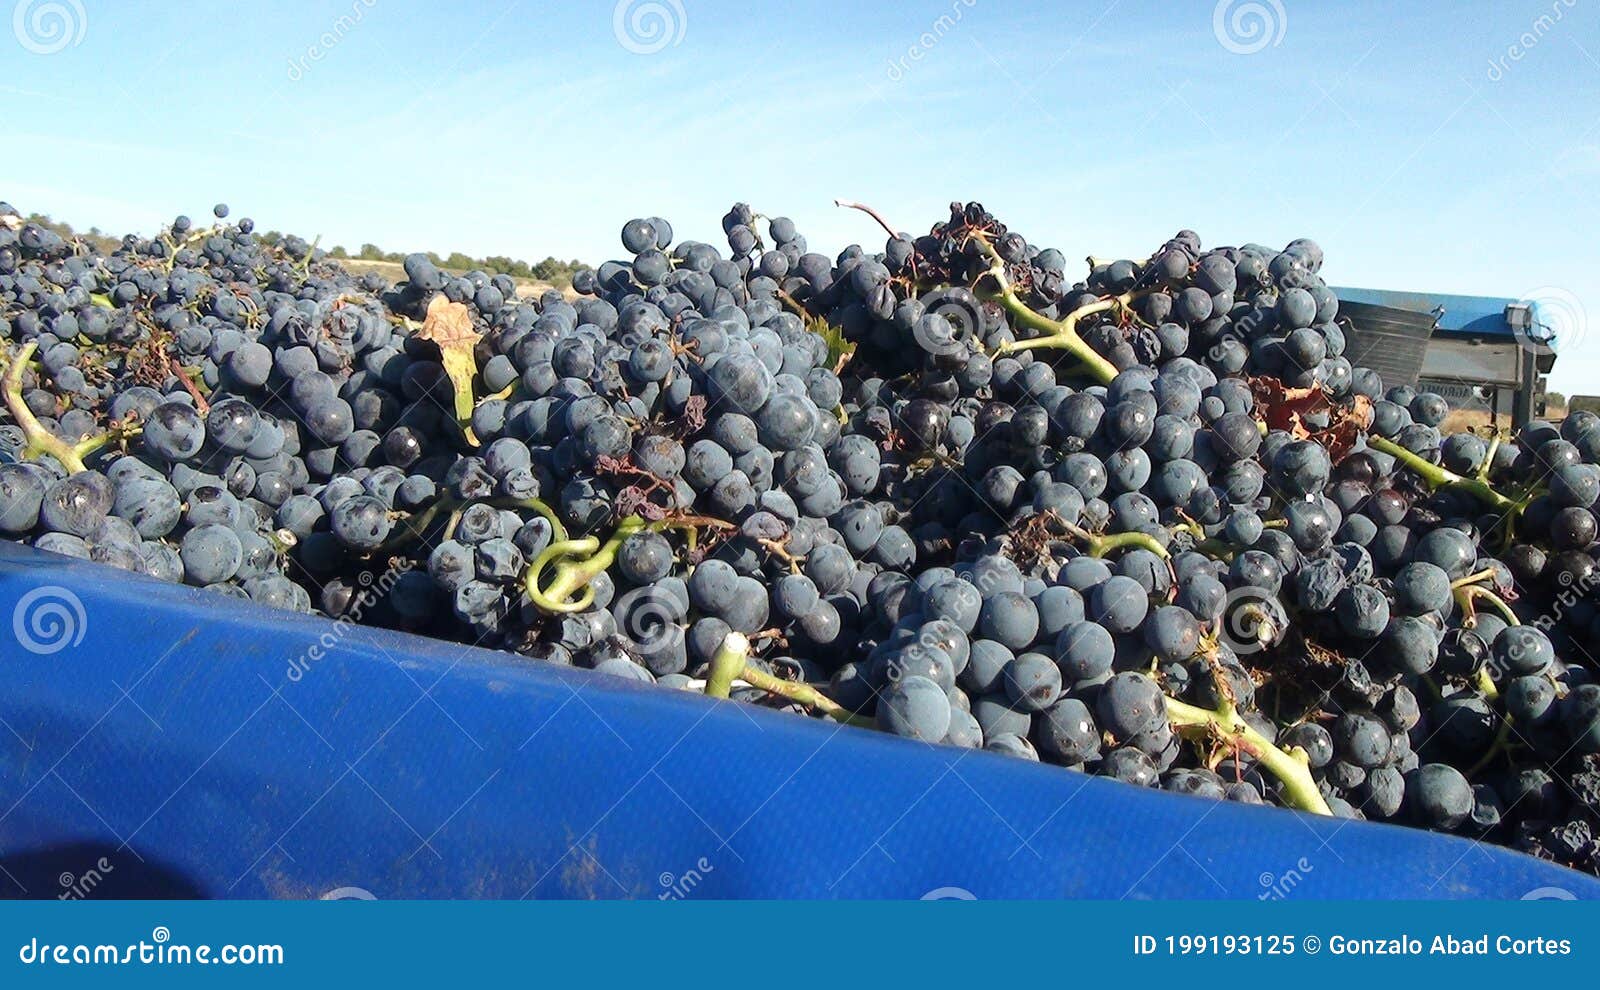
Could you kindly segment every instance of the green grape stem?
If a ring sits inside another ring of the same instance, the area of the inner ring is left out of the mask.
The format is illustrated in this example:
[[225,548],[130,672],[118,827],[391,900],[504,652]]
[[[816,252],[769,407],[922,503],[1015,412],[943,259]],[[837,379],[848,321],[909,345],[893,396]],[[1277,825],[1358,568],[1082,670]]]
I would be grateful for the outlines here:
[[784,697],[807,708],[816,710],[841,723],[876,729],[875,720],[851,712],[806,683],[782,679],[748,664],[749,641],[742,633],[729,632],[712,659],[704,690],[706,696],[728,700],[734,681],[741,681],[759,690]]
[[1231,562],[1241,549],[1226,541],[1218,539],[1206,539],[1196,543],[1194,547],[1196,551],[1216,560]]
[[415,522],[410,518],[406,518],[404,530],[380,546],[376,553],[392,553],[420,537],[441,512],[450,512],[454,515],[477,501],[481,501],[496,508],[515,509],[526,509],[535,511],[549,522],[552,528],[552,543],[568,540],[567,531],[554,511],[548,504],[536,498],[499,497],[481,500],[459,501],[447,496],[438,499],[415,517]]
[[1282,782],[1285,802],[1292,808],[1330,817],[1331,811],[1312,777],[1305,752],[1297,747],[1287,751],[1280,749],[1241,718],[1232,703],[1224,700],[1217,710],[1211,711],[1165,696],[1168,719],[1175,728],[1198,728],[1215,735],[1231,746],[1251,753]]
[[1497,491],[1480,477],[1464,477],[1439,465],[1435,465],[1391,440],[1374,435],[1368,438],[1369,446],[1391,456],[1418,475],[1433,489],[1449,487],[1468,492],[1503,513],[1513,513],[1521,508],[1517,502]]
[[[1521,625],[1520,619],[1501,598],[1489,589],[1469,582],[1474,579],[1493,575],[1492,568],[1465,578],[1453,585],[1453,592],[1466,613],[1470,616],[1474,615],[1472,604],[1474,599],[1481,598],[1494,606],[1511,626]],[[1488,751],[1465,775],[1469,780],[1490,764],[1497,755],[1505,749],[1513,728],[1511,714],[1501,713],[1501,725]],[[1474,681],[1476,688],[1492,703],[1499,700],[1499,692],[1487,668],[1478,671]]]
[[1135,531],[1098,535],[1074,524],[1064,523],[1065,528],[1069,534],[1087,544],[1087,552],[1092,557],[1103,558],[1118,550],[1137,547],[1148,550],[1164,560],[1170,559],[1169,551],[1152,534]]
[[1485,754],[1463,775],[1470,781],[1490,765],[1498,755],[1506,749],[1513,729],[1511,716],[1504,713],[1501,717],[1501,724],[1491,745]]
[[[510,500],[494,499],[487,502],[498,507],[518,507],[535,509],[549,521],[553,529],[552,541],[529,565],[523,577],[524,592],[535,606],[549,613],[571,613],[587,610],[595,599],[592,581],[612,565],[621,546],[630,537],[642,531],[676,530],[684,533],[690,550],[695,549],[699,528],[732,529],[734,524],[713,517],[685,515],[650,522],[637,515],[625,517],[603,544],[594,536],[571,539],[553,511],[538,499]],[[548,585],[542,585],[541,579],[546,569],[553,566],[554,576]]]
[[136,434],[140,428],[114,429],[98,435],[84,438],[74,445],[65,441],[46,430],[27,405],[22,393],[22,375],[38,345],[34,340],[23,345],[11,360],[2,380],[5,404],[12,418],[24,434],[25,446],[20,456],[29,460],[44,456],[54,457],[71,475],[87,471],[85,458],[100,450],[114,439]]
[[[1520,619],[1505,601],[1491,590],[1473,582],[1494,574],[1491,568],[1452,583],[1452,594],[1465,616],[1468,628],[1475,624],[1476,618],[1475,601],[1480,599],[1489,603],[1512,626],[1521,624]],[[1487,670],[1479,670],[1474,682],[1479,691],[1491,702],[1498,701],[1499,692]]]
[[743,673],[749,651],[749,641],[742,633],[728,632],[712,659],[704,691],[707,696],[725,700],[729,698],[733,681]]
[[1455,590],[1469,600],[1480,599],[1487,602],[1506,619],[1508,625],[1520,625],[1520,620],[1507,603],[1490,589],[1477,585],[1468,585]]
[[1486,454],[1476,473],[1476,477],[1481,481],[1486,481],[1501,442],[1501,438],[1498,431],[1492,438],[1488,446]]
[[1104,557],[1117,550],[1137,547],[1146,549],[1163,559],[1169,559],[1169,552],[1153,535],[1141,532],[1126,532],[1092,537],[1090,541],[1090,555],[1097,557]]
[[1495,576],[1496,570],[1491,567],[1479,571],[1452,582],[1452,589],[1457,589],[1486,580],[1491,579]]
[[1059,321],[1050,319],[1028,307],[1016,294],[1005,274],[1004,261],[990,243],[981,235],[974,235],[975,241],[992,263],[988,273],[999,286],[997,297],[1001,304],[1018,323],[1041,332],[1043,336],[1025,340],[1004,342],[996,351],[997,356],[1038,348],[1057,348],[1066,350],[1085,366],[1090,375],[1104,384],[1108,384],[1119,374],[1116,366],[1089,346],[1076,331],[1077,324],[1082,318],[1128,305],[1138,294],[1130,293],[1099,300],[1078,308]]
[[[567,613],[583,611],[592,605],[595,595],[591,582],[612,564],[623,542],[630,536],[644,529],[647,522],[640,516],[629,516],[621,521],[609,539],[602,545],[596,537],[590,536],[576,539],[554,540],[529,566],[524,579],[524,590],[531,602],[541,609],[553,613]],[[554,563],[554,580],[541,588],[540,579],[545,569]]]

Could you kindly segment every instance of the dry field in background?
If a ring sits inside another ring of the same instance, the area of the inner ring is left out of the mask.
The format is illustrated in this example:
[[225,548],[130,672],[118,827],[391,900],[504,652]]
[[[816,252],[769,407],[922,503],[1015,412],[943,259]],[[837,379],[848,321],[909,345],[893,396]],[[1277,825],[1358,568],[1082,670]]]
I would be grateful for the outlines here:
[[[394,262],[352,259],[335,259],[348,270],[358,275],[371,271],[384,276],[392,282],[403,281],[405,277],[403,265]],[[549,283],[533,279],[512,277],[520,298],[535,298],[544,292],[556,287]],[[568,287],[560,291],[570,299],[577,295]],[[452,269],[442,269],[450,274],[459,275],[465,272]]]
[[[1488,411],[1474,410],[1457,410],[1451,412],[1441,425],[1441,432],[1447,434],[1465,432],[1487,433],[1491,425],[1502,433],[1508,433],[1511,429],[1511,416],[1504,413],[1495,418]],[[1550,405],[1545,416],[1540,417],[1549,422],[1558,422],[1566,417],[1566,408]]]

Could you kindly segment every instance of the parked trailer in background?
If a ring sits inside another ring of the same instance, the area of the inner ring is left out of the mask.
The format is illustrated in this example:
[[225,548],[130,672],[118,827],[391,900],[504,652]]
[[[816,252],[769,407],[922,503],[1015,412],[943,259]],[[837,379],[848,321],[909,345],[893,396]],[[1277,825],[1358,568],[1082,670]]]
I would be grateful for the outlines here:
[[1349,360],[1379,369],[1390,384],[1411,382],[1446,397],[1453,409],[1480,410],[1496,416],[1509,413],[1515,426],[1530,420],[1541,406],[1545,379],[1554,366],[1556,316],[1542,311],[1540,301],[1416,292],[1335,287],[1340,303],[1340,322],[1347,326]]

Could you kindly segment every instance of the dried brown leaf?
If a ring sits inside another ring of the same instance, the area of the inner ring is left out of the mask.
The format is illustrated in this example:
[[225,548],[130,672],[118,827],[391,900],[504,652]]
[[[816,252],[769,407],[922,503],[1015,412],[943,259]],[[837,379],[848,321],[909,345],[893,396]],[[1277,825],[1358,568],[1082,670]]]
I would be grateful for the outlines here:
[[474,347],[482,336],[474,328],[469,310],[465,304],[452,302],[441,294],[434,297],[429,305],[423,325],[416,335],[420,339],[434,342],[442,351]]
[[[1270,430],[1281,430],[1298,439],[1317,442],[1328,450],[1332,461],[1336,463],[1349,453],[1357,440],[1370,424],[1372,412],[1371,402],[1366,396],[1358,395],[1347,405],[1337,405],[1319,384],[1304,388],[1290,388],[1277,378],[1257,377],[1248,380],[1254,397],[1258,415]],[[1318,413],[1327,413],[1330,425],[1323,430],[1308,425],[1307,418]]]
[[474,328],[469,311],[464,304],[451,302],[441,295],[436,295],[429,305],[424,323],[416,335],[420,339],[434,343],[439,349],[443,366],[452,384],[457,422],[472,445],[477,447],[477,441],[469,428],[475,403],[474,382],[477,373],[475,347],[482,336]]

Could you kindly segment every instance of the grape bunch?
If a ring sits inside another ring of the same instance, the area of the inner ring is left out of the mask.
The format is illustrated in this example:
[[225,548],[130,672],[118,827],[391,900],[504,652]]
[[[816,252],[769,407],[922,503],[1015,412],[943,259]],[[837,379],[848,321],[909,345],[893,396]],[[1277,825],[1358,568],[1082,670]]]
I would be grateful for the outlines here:
[[1441,433],[1448,404],[1353,364],[1315,242],[1209,248],[1184,229],[1143,259],[1095,260],[1075,279],[1061,251],[1034,245],[976,203],[958,203],[921,236],[886,228],[882,249],[815,253],[791,220],[736,205],[722,218],[722,245],[683,239],[659,216],[625,223],[621,258],[576,273],[571,291],[525,297],[505,274],[445,272],[425,254],[407,257],[401,282],[350,272],[302,238],[265,243],[222,205],[204,228],[185,218],[105,254],[0,209],[0,336],[6,347],[0,449],[0,533],[36,547],[272,605],[483,646],[521,658],[836,719],[938,745],[979,748],[1177,793],[1459,832],[1596,872],[1600,815],[1600,682],[1587,645],[1600,639],[1596,505],[1600,500],[1600,417],[1582,413],[1499,437]]

